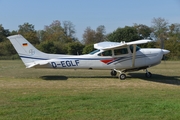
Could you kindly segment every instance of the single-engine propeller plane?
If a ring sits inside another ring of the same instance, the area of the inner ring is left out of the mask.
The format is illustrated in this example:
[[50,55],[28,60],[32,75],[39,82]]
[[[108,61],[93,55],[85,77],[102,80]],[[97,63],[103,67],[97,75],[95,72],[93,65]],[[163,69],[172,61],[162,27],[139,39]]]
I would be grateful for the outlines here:
[[38,68],[69,69],[98,69],[107,70],[107,69],[111,70],[111,75],[116,76],[118,72],[119,74],[119,78],[122,80],[126,79],[126,72],[129,72],[143,69],[147,72],[145,73],[146,77],[150,77],[153,75],[149,72],[148,72],[147,68],[151,67],[160,63],[163,56],[164,55],[170,52],[170,51],[164,49],[154,48],[141,48],[136,45],[140,44],[144,44],[150,42],[152,42],[152,40],[139,40],[131,42],[109,42],[107,41],[94,44],[94,47],[96,50],[88,54],[82,55],[73,55],[53,54],[49,54],[42,52],[37,49],[21,35],[12,35],[14,36],[9,36],[8,38],[14,47],[20,57],[27,68]]

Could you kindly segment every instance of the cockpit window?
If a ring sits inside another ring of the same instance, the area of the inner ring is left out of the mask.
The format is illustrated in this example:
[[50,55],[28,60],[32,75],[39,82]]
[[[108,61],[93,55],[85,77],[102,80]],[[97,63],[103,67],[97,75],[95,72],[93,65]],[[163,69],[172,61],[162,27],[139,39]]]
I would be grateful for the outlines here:
[[119,55],[128,54],[128,49],[126,48],[119,48],[121,49],[116,49],[114,50],[114,54],[115,56]]
[[105,51],[101,53],[98,54],[98,56],[112,56],[112,51],[110,50],[106,50],[108,51]]
[[95,50],[89,53],[89,54],[93,55],[94,54],[100,51],[101,50]]
[[[136,51],[139,51],[141,48],[138,46],[136,46]],[[133,45],[132,46],[131,44],[130,49],[133,54]]]

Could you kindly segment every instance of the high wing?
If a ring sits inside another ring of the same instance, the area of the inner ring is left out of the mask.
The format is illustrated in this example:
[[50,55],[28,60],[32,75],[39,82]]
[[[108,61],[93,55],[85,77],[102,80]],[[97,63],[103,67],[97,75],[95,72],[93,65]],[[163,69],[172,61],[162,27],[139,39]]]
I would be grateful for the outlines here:
[[149,40],[145,39],[143,40],[139,40],[131,42],[126,42],[128,43],[124,42],[102,42],[94,44],[94,48],[99,49],[107,50],[110,49],[114,49],[125,46],[132,45],[144,44],[150,42],[152,42],[152,40]]

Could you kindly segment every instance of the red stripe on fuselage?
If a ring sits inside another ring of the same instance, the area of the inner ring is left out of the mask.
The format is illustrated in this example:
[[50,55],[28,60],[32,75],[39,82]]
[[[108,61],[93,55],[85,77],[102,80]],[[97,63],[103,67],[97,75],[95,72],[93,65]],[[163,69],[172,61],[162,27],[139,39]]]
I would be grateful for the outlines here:
[[107,59],[106,60],[102,60],[100,61],[106,64],[114,60],[115,59]]

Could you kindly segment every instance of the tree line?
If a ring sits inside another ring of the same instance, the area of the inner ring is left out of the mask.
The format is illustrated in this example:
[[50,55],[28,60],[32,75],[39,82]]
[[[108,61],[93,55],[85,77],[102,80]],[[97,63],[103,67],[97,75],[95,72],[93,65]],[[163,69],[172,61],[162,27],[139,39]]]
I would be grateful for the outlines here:
[[11,35],[20,34],[23,36],[37,48],[42,51],[47,53],[62,54],[70,54],[75,55],[86,54],[94,50],[93,45],[95,43],[106,41],[119,42],[123,41],[128,42],[143,39],[150,39],[156,41],[154,42],[142,45],[140,46],[143,47],[158,48],[167,49],[171,51],[167,56],[168,59],[180,59],[180,24],[178,23],[169,24],[169,22],[163,18],[152,18],[152,26],[150,27],[146,25],[142,24],[133,24],[133,26],[126,26],[122,28],[120,27],[110,33],[106,34],[106,30],[104,25],[100,25],[94,30],[89,27],[86,28],[82,36],[83,38],[82,40],[78,40],[75,36],[76,33],[75,26],[71,21],[65,21],[61,22],[58,20],[53,21],[50,25],[46,25],[43,30],[35,30],[33,25],[29,23],[24,23],[23,25],[19,25],[17,30],[10,31],[4,28],[2,24],[0,24],[0,59],[17,59],[19,58],[15,50],[7,38],[7,37]]

